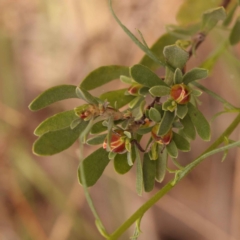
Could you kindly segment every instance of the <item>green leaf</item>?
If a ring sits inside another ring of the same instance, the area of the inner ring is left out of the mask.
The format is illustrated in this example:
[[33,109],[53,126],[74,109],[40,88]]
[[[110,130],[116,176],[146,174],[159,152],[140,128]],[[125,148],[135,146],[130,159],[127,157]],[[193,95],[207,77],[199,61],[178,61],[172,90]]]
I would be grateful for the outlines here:
[[69,127],[62,129],[48,132],[40,136],[35,142],[33,146],[33,151],[36,155],[40,155],[44,156],[51,155],[61,152],[70,147],[78,138],[80,134],[86,127],[88,123],[83,121],[74,129],[73,130]]
[[149,88],[147,87],[143,87],[139,89],[138,93],[143,96],[145,96],[149,94]]
[[133,109],[134,107],[138,107],[140,103],[144,100],[144,97],[142,96],[138,96],[134,98],[129,104],[129,108]]
[[[122,174],[124,174],[128,172],[128,171],[133,167],[129,165],[127,159],[127,153],[123,153],[125,154],[119,154],[115,157],[114,162],[114,167],[117,173]],[[135,154],[133,150],[132,152],[132,159],[134,163],[135,160]]]
[[190,144],[185,138],[178,134],[174,132],[173,133],[173,140],[175,143],[177,148],[182,151],[185,152],[186,152],[190,151],[191,147],[190,149]]
[[78,119],[75,119],[71,122],[70,127],[72,129],[76,128],[81,122],[83,120],[80,118],[76,118]]
[[[133,85],[131,84],[136,84],[136,83],[131,77],[127,77],[127,76],[122,75],[121,74],[120,79],[123,83],[129,84]],[[129,67],[128,70],[129,72]]]
[[178,154],[178,150],[176,145],[174,141],[172,140],[167,146],[166,144],[166,148],[169,155],[173,158],[177,158]]
[[186,85],[193,81],[200,79],[203,79],[207,77],[208,75],[208,71],[206,69],[200,68],[194,68],[192,69],[186,73],[183,77],[183,83]]
[[218,21],[223,20],[226,18],[226,13],[224,8],[222,7],[218,7],[216,8],[207,10],[207,11],[203,13],[202,18],[202,30],[203,30],[208,33],[213,28],[217,25]]
[[136,162],[137,166],[136,187],[137,193],[140,197],[142,195],[143,185],[143,176],[142,165],[140,156],[138,148],[134,145],[136,156]]
[[165,66],[165,63],[160,60],[148,47],[143,44],[131,33],[127,27],[123,25],[114,12],[112,6],[112,0],[107,1],[109,2],[110,10],[112,14],[116,21],[123,30],[132,40],[138,47],[142,50],[154,61],[159,64],[163,66]]
[[98,105],[98,103],[97,99],[93,96],[87,91],[85,89],[78,87],[76,89],[76,93],[77,97],[87,102],[88,103],[95,104],[93,105]]
[[80,183],[82,184],[81,175],[80,171],[81,172],[80,168],[84,167],[83,168],[87,187],[93,186],[101,176],[103,173],[103,172],[110,161],[108,158],[108,153],[105,149],[101,148],[100,148],[94,152],[84,159],[82,163],[79,165],[78,172],[78,178]]
[[152,107],[151,109],[150,107],[149,113],[149,117],[152,121],[159,122],[161,121],[161,117],[160,112],[156,109]]
[[185,0],[183,4],[181,6],[177,14],[177,21],[181,24],[186,25],[195,23],[201,20],[202,13],[207,10],[218,6],[221,4],[222,0],[201,1],[186,0]]
[[117,107],[120,108],[124,106],[130,102],[130,101],[134,99],[134,96],[129,95],[125,95],[125,91],[128,89],[120,89],[118,90],[110,91],[103,94],[99,97],[102,101],[106,100],[111,104],[109,105],[114,106],[115,102],[117,103]]
[[87,144],[92,145],[96,145],[103,144],[103,143],[105,139],[107,134],[100,134],[102,135],[98,135],[88,139],[86,142]]
[[170,87],[162,86],[155,86],[151,88],[150,87],[149,92],[150,92],[152,96],[156,97],[160,97],[165,96],[170,94]]
[[168,87],[168,85],[160,78],[153,72],[148,68],[142,65],[138,64],[130,68],[130,73],[133,79],[140,84],[145,86],[148,87],[159,86],[159,85]]
[[231,30],[229,41],[230,39],[230,44],[233,45],[237,44],[240,40],[240,16],[236,21],[233,28],[232,27],[232,32]]
[[74,110],[69,110],[71,111],[65,111],[54,115],[50,117],[45,120],[35,129],[34,134],[38,136],[42,135],[47,132],[62,129],[70,126],[71,122],[76,119],[80,119],[79,118],[75,113]]
[[137,134],[142,135],[144,135],[150,132],[151,132],[152,128],[152,126],[150,127],[142,127],[137,130]]
[[50,88],[42,93],[30,103],[29,108],[30,110],[35,111],[39,110],[48,106],[53,103],[66,99],[73,98],[77,98],[77,96],[75,92],[76,88],[76,86],[72,85],[61,85]]
[[163,103],[162,108],[164,111],[169,111],[173,112],[176,108],[177,107],[177,103],[171,98],[169,99]]
[[183,76],[182,72],[178,67],[175,71],[174,76],[174,84],[178,84],[182,83],[182,80]]
[[188,111],[188,109],[187,105],[180,105],[180,103],[177,107],[177,109],[176,113],[179,118],[182,119],[185,117]]
[[203,140],[208,141],[210,140],[211,134],[210,126],[208,122],[205,118],[203,114],[195,107],[190,103],[188,103],[188,115],[190,116],[191,120],[195,127],[198,134]]
[[[162,35],[154,44],[150,49],[151,51],[157,55],[159,59],[163,62],[165,61],[165,58],[163,54],[163,50],[165,46],[172,44],[173,44],[180,38],[171,35],[167,33],[167,34]],[[150,68],[152,70],[157,70],[155,69],[159,68],[159,64],[154,61],[147,55],[146,55],[141,59],[140,64]]]
[[145,99],[141,99],[143,100],[139,102],[139,105],[132,110],[132,116],[133,116],[135,121],[137,121],[141,119],[144,113],[144,109],[145,103],[146,105]]
[[91,133],[92,134],[98,134],[107,130],[107,127],[103,126],[102,123],[104,121],[99,121],[101,122],[96,123],[92,126]]
[[[196,33],[200,31],[201,27],[201,24],[199,23],[195,23],[197,24],[193,24],[185,26],[171,25],[173,24],[167,25],[165,26],[168,33],[179,39],[176,40],[182,39],[180,38],[186,39],[191,37],[196,34]],[[170,45],[169,44],[165,44],[168,45]],[[171,44],[173,43],[169,43]]]
[[188,52],[181,48],[176,45],[169,45],[171,46],[166,46],[163,51],[164,57],[165,55],[166,60],[171,66],[175,68],[179,68],[182,69],[185,65],[189,57],[189,56]]
[[165,111],[159,128],[158,131],[157,135],[159,136],[163,136],[168,133],[169,129],[170,130],[172,126],[172,124],[174,120],[175,115],[174,112],[166,111]]
[[156,161],[156,178],[155,176],[156,181],[161,182],[163,181],[166,173],[167,163],[168,158],[168,154],[166,149],[164,149],[159,155],[158,159]]
[[197,89],[192,89],[191,93],[193,96],[200,97],[202,95],[202,91],[201,91]]
[[110,66],[103,66],[96,69],[86,76],[83,80],[80,85],[80,87],[85,89],[86,90],[91,90],[101,86],[113,80],[118,79],[120,78],[120,74],[121,75],[129,76],[129,67],[123,66],[112,65]]
[[189,115],[187,115],[182,119],[180,119],[180,121],[182,124],[184,128],[181,131],[189,138],[193,140],[195,139],[196,135],[195,127],[194,126]]
[[143,163],[143,178],[144,190],[147,192],[149,192],[153,190],[155,181],[156,169],[156,161],[150,159],[148,153],[146,153],[144,154]]
[[183,129],[183,126],[181,122],[177,121],[175,121],[172,126],[173,126],[173,128],[179,129]]

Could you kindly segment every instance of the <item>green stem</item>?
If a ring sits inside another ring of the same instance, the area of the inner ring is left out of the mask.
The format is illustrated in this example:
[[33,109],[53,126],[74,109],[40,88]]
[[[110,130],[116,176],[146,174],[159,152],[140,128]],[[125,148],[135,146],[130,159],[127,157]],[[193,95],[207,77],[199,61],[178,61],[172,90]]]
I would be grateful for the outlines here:
[[179,177],[178,181],[173,184],[173,180],[169,182],[159,191],[150,199],[144,204],[128,219],[112,234],[106,239],[110,240],[114,240],[117,239],[138,219],[150,208],[157,202],[175,186],[178,182],[198,165],[207,157],[210,155],[220,151],[223,151],[230,148],[240,145],[239,141],[221,148],[217,149],[215,148],[218,146],[223,142],[224,142],[225,137],[228,137],[234,130],[238,125],[240,122],[240,114],[238,114],[236,118],[234,120],[230,125],[212,145],[208,148],[193,162],[186,166],[182,172],[184,172],[184,174],[179,173]]
[[205,87],[197,82],[192,82],[192,84],[208,94],[217,100],[222,103],[227,107],[230,109],[237,109],[237,108],[227,101],[221,97],[217,94],[210,90]]
[[[109,235],[106,230],[96,210],[91,197],[88,190],[86,182],[85,174],[83,164],[81,168],[80,166],[81,181],[83,186],[85,196],[91,211],[95,218],[95,222],[98,229],[102,236],[104,236],[107,240],[109,236]],[[79,141],[80,143],[79,145],[80,149],[80,162],[83,158],[82,154],[83,152],[83,148],[81,140]]]

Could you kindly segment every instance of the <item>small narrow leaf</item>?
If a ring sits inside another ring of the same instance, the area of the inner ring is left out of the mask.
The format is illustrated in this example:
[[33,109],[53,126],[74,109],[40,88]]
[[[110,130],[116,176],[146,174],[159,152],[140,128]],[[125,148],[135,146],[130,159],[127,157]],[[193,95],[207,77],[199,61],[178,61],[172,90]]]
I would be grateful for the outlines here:
[[128,89],[120,89],[118,90],[110,91],[103,94],[99,97],[102,101],[107,100],[111,106],[114,106],[115,103],[117,103],[117,107],[120,108],[124,106],[130,102],[130,101],[134,99],[134,96],[129,95],[127,96],[125,95],[125,91]]
[[107,130],[107,127],[103,126],[103,121],[101,121],[96,123],[92,126],[91,131],[90,133],[93,134],[98,134]]
[[118,79],[120,78],[120,74],[121,75],[129,76],[129,67],[123,66],[112,65],[110,66],[103,66],[96,69],[86,76],[83,80],[80,85],[80,87],[85,89],[86,90],[91,90],[101,86],[113,80]]
[[189,56],[188,52],[181,48],[176,45],[169,45],[171,46],[166,46],[163,51],[164,57],[165,55],[166,60],[169,64],[175,68],[178,68],[182,69],[185,65],[189,57]]
[[116,158],[117,153],[113,152],[109,152],[108,156],[109,160],[114,160],[115,156]]
[[89,103],[93,104],[98,105],[98,102],[94,96],[93,96],[88,92],[84,89],[79,87],[76,88],[76,93],[77,97],[87,102],[88,103]]
[[[115,157],[114,162],[114,167],[116,172],[120,174],[124,174],[128,172],[128,171],[133,167],[128,164],[127,153],[123,153],[125,154],[119,154]],[[132,155],[132,161],[134,164],[135,160],[135,152],[133,151],[131,151]]]
[[154,186],[156,171],[156,161],[150,159],[148,153],[146,153],[144,154],[143,163],[143,176],[144,190],[147,192],[149,192],[153,190]]
[[191,120],[195,127],[198,133],[198,134],[203,140],[208,141],[210,140],[211,134],[210,126],[208,122],[205,118],[203,114],[195,107],[190,103],[188,103],[188,113],[191,119]]
[[[199,32],[201,28],[201,24],[199,23],[194,23],[196,24],[191,24],[183,26],[182,24],[182,26],[170,24],[165,26],[166,29],[168,33],[178,38],[178,42],[180,38],[186,39],[193,36],[198,32]],[[175,40],[174,44],[176,42]],[[170,44],[172,44],[171,42]],[[168,43],[167,45],[169,45]]]
[[139,106],[139,105],[143,100],[144,98],[142,96],[138,96],[134,98],[129,104],[129,108],[131,108],[131,109],[135,107]]
[[156,181],[161,182],[163,181],[166,173],[167,163],[168,156],[167,151],[165,148],[161,154],[160,152],[158,159],[156,161],[156,178],[155,176]]
[[186,85],[193,81],[206,78],[208,75],[208,71],[206,69],[200,68],[194,68],[192,69],[186,73],[183,77],[183,83]]
[[140,197],[142,195],[143,187],[143,176],[142,165],[140,156],[138,148],[135,146],[134,145],[136,156],[137,169],[136,186],[137,193]]
[[153,72],[148,68],[142,65],[138,64],[130,68],[130,73],[133,79],[140,84],[145,86],[147,87],[151,87],[160,85],[168,87],[168,85],[160,78]]
[[152,126],[150,127],[144,127],[140,128],[137,130],[137,134],[142,135],[146,134],[150,132],[151,132],[152,128]]
[[80,134],[86,127],[88,123],[83,121],[74,129],[73,130],[69,127],[62,129],[48,132],[40,136],[35,142],[33,146],[33,152],[37,155],[45,156],[50,155],[52,155],[60,152],[63,151],[68,148],[77,140],[80,135]]
[[201,96],[202,95],[202,91],[201,91],[197,89],[192,89],[192,90],[191,94],[197,97]]
[[135,107],[132,111],[132,116],[133,116],[135,121],[137,121],[141,119],[144,113],[144,109],[145,103],[146,105],[145,99],[142,99],[139,103],[137,107]]
[[162,136],[168,133],[169,130],[171,129],[173,121],[174,121],[174,112],[166,111],[165,111],[159,128],[157,136]]
[[189,115],[187,115],[182,119],[180,119],[181,124],[182,122],[183,128],[181,131],[189,138],[193,140],[195,139],[196,135],[195,127],[194,126]]
[[149,117],[152,121],[159,122],[161,121],[161,117],[160,113],[157,109],[153,108],[150,108],[149,113]]
[[[131,84],[131,85],[136,83],[131,77],[127,77],[127,76],[122,75],[121,74],[120,79],[122,82],[127,84]],[[128,69],[129,71],[129,68]]]
[[[165,59],[163,55],[163,51],[164,47],[170,44],[174,44],[179,38],[167,33],[167,34],[162,35],[154,44],[150,49],[156,55],[157,55],[159,59],[163,62],[165,61]],[[145,55],[139,63],[147,67],[148,67],[152,70],[156,70],[159,66],[159,64],[154,61],[147,55]]]
[[165,63],[160,60],[150,49],[143,44],[131,33],[127,27],[123,25],[114,12],[112,6],[112,0],[107,1],[109,2],[110,10],[112,14],[116,21],[123,30],[132,40],[137,46],[141,49],[154,61],[159,64],[163,66],[165,66]]
[[72,85],[60,85],[51,88],[42,93],[30,103],[29,108],[30,110],[35,111],[39,110],[48,106],[53,103],[66,99],[73,98],[77,98],[77,96],[75,92],[76,88],[76,86]]
[[149,92],[150,92],[152,96],[156,97],[160,97],[165,96],[170,94],[170,87],[162,86],[155,86],[151,88],[150,87]]
[[127,161],[129,166],[133,166],[132,152],[131,154],[131,152],[127,152]]
[[190,144],[185,138],[178,134],[174,132],[173,133],[173,140],[175,143],[177,148],[182,151],[185,152],[186,152],[190,151],[191,147],[190,149]]
[[107,134],[100,134],[102,135],[98,135],[88,139],[86,142],[88,145],[96,145],[103,144],[103,143],[105,139]]
[[172,112],[176,109],[177,105],[175,101],[171,98],[169,99],[163,103],[162,108],[164,111],[171,111]]
[[183,129],[183,127],[182,123],[177,121],[178,122],[174,122],[173,124],[173,128],[182,129]]
[[75,115],[74,109],[73,110],[67,111],[61,112],[50,117],[46,119],[41,123],[40,122],[39,126],[35,129],[34,134],[38,136],[42,135],[47,132],[62,129],[70,126],[71,122],[76,119],[79,119],[79,117]]
[[169,155],[173,158],[177,158],[178,154],[178,150],[176,145],[174,141],[172,140],[167,146],[166,144],[166,148]]
[[182,119],[185,117],[188,111],[188,108],[186,104],[184,105],[180,105],[180,103],[177,107],[177,109],[176,113],[179,118]]
[[138,93],[143,96],[145,96],[149,94],[149,88],[147,87],[143,87],[139,89]]
[[232,29],[230,36],[230,44],[233,45],[237,44],[240,40],[240,16],[236,21],[234,27]]
[[182,83],[182,80],[183,76],[182,72],[178,67],[175,71],[174,76],[174,84],[178,84]]
[[86,186],[89,187],[94,185],[101,176],[102,175],[104,170],[110,161],[108,158],[108,153],[105,149],[101,148],[100,148],[94,152],[84,159],[82,163],[79,165],[78,172],[78,178],[80,183],[82,183],[81,176],[81,172],[80,168],[83,167],[86,182]]
[[205,12],[204,13],[202,16],[202,30],[208,32],[217,25],[218,21],[223,20],[226,18],[226,13],[224,8],[222,7],[216,7],[218,8],[211,9]]
[[81,118],[76,118],[78,119],[75,119],[71,122],[70,127],[72,129],[76,128],[78,125],[78,123],[79,125],[82,120]]

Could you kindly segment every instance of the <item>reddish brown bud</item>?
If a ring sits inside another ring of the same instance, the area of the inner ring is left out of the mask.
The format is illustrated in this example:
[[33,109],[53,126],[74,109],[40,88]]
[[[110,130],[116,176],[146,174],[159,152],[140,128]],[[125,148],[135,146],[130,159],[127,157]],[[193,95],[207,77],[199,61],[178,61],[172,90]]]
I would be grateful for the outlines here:
[[139,89],[143,86],[137,84],[135,85],[133,85],[128,88],[128,93],[131,95],[137,96],[138,94]]
[[173,99],[179,104],[185,104],[189,102],[190,100],[190,91],[188,87],[184,84],[177,84],[172,86],[170,94]]
[[154,140],[158,143],[162,145],[167,145],[171,142],[173,134],[172,131],[172,129],[169,130],[168,133],[162,136],[158,136],[157,133],[159,126],[160,125],[155,125],[153,128],[151,133]]
[[[125,143],[126,137],[123,133],[122,131],[115,131],[117,132],[112,132],[111,136],[110,147],[110,151],[113,152],[121,154],[126,152],[127,151],[125,147]],[[107,139],[105,139],[103,143],[103,148],[106,149],[107,149]]]

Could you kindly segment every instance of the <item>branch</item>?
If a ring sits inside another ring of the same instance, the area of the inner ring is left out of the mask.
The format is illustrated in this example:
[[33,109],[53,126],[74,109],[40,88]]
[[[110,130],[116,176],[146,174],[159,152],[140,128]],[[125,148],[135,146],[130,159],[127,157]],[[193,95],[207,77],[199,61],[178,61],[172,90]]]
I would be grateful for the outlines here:
[[236,118],[234,120],[229,126],[211,146],[205,151],[194,161],[185,167],[183,171],[184,173],[183,175],[179,177],[177,182],[176,183],[175,179],[169,182],[159,191],[151,198],[136,211],[128,220],[123,223],[123,225],[118,228],[114,233],[109,236],[108,240],[115,240],[119,238],[126,230],[150,208],[157,202],[166,194],[184,177],[203,161],[205,158],[217,152],[224,151],[227,149],[235,147],[240,145],[240,141],[225,146],[218,149],[216,149],[220,144],[224,142],[225,137],[228,137],[235,129],[239,124],[240,120],[240,114],[238,114]]

